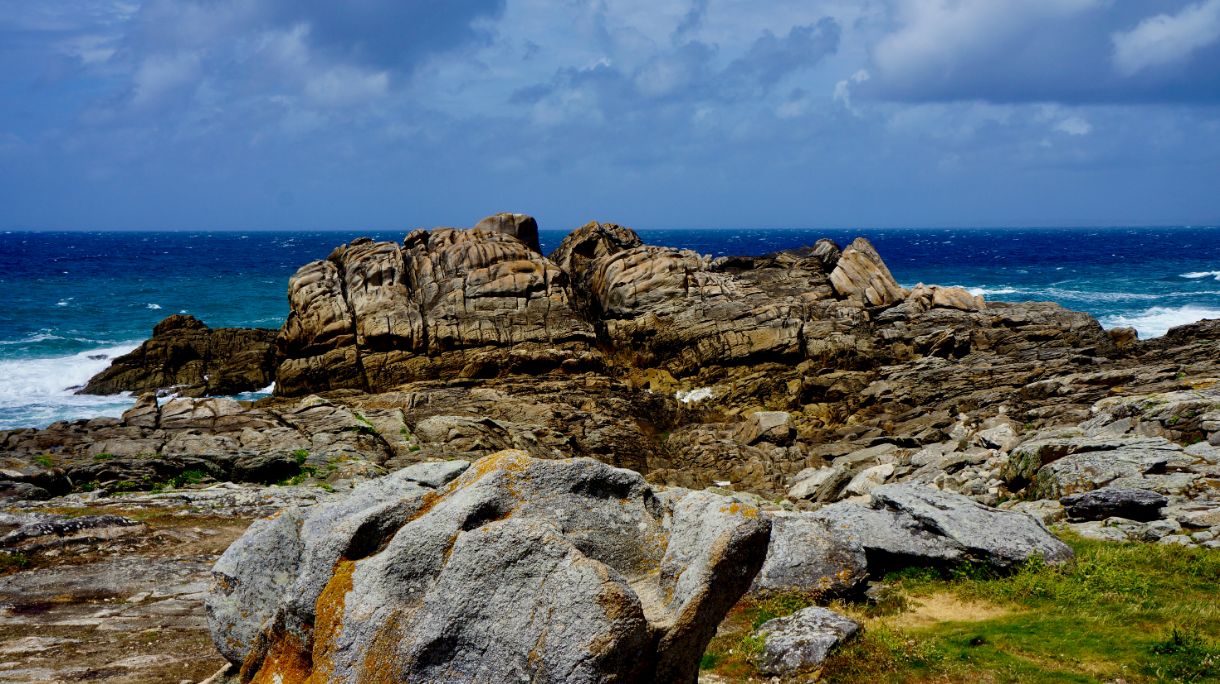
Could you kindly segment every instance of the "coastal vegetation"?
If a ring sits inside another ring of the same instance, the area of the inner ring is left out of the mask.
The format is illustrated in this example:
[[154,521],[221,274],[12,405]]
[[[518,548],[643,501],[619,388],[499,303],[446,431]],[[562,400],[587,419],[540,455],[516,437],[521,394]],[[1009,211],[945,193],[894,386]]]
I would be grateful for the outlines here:
[[[1075,560],[1055,567],[1033,557],[1013,573],[997,574],[986,567],[968,564],[946,574],[928,569],[910,569],[887,576],[872,602],[835,602],[833,608],[862,622],[865,630],[830,656],[819,671],[820,681],[859,684],[875,682],[1220,682],[1220,605],[1214,597],[1220,581],[1220,549],[1185,549],[1172,545],[1088,540],[1059,530],[1076,554]],[[816,597],[793,592],[764,598],[746,598],[731,611],[702,659],[703,672],[729,682],[766,681],[750,663],[759,641],[755,631],[769,619],[785,616],[812,604]]]

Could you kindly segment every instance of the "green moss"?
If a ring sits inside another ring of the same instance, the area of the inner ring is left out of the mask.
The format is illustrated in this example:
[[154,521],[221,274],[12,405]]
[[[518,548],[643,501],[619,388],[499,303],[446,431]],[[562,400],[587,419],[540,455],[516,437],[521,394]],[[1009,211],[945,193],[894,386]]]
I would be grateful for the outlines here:
[[44,453],[36,456],[33,459],[35,463],[45,468],[52,468],[55,464],[54,458],[49,454]]
[[199,484],[207,476],[205,472],[194,469],[187,469],[172,478],[169,483],[176,488],[180,488],[188,485]]
[[94,456],[92,460],[99,461],[103,461],[110,460],[116,458],[115,454],[107,453],[99,453]]
[[295,461],[299,465],[303,465],[307,460],[309,456],[308,450],[304,449],[297,449],[292,452],[292,455]]

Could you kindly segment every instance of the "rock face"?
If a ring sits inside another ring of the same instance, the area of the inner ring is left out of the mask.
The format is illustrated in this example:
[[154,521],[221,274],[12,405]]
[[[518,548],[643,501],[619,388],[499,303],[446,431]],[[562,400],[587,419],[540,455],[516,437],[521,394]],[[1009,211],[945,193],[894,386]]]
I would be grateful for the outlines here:
[[785,676],[815,669],[823,662],[835,647],[856,635],[862,627],[854,620],[824,608],[808,607],[788,616],[767,621],[756,632],[764,641],[759,653],[753,657],[754,664],[762,674]]
[[172,387],[181,396],[227,395],[267,388],[275,378],[275,330],[229,328],[211,329],[193,316],[176,314],[166,318],[155,326],[152,337],[135,350],[114,360],[110,367],[92,378],[81,392],[85,394],[115,394],[126,391],[141,392]]
[[255,681],[302,681],[310,676],[324,681],[514,681],[563,682],[646,681],[695,682],[700,656],[723,615],[747,589],[765,556],[771,524],[752,507],[708,492],[690,493],[664,505],[639,475],[590,460],[546,461],[508,450],[479,461],[442,490],[422,491],[408,482],[369,483],[347,500],[263,522],[234,544],[216,566],[217,585],[208,601],[216,647]]
[[326,260],[310,263],[296,273],[289,283],[290,314],[277,340],[280,360],[276,392],[288,396],[329,389],[347,388],[382,392],[405,382],[443,376],[492,377],[511,371],[534,373],[551,369],[596,366],[596,355],[590,349],[594,331],[570,306],[566,274],[537,252],[535,223],[531,245],[517,235],[529,236],[532,219],[502,215],[483,222],[492,229],[414,231],[400,244],[362,239],[336,249]]

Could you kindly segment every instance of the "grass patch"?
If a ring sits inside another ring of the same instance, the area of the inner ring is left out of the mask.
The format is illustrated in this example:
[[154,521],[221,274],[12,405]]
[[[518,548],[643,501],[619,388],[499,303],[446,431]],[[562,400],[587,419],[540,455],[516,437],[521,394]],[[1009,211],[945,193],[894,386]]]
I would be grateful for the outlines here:
[[49,454],[38,454],[33,459],[34,462],[44,468],[52,468],[55,464],[54,458]]
[[208,474],[200,470],[192,469],[187,469],[176,475],[170,479],[169,484],[176,488],[180,488],[189,485],[200,484]]
[[[1067,537],[1077,559],[1057,567],[1033,559],[1010,574],[999,575],[979,566],[966,566],[948,573],[913,568],[887,577],[882,605],[838,604],[831,607],[862,621],[866,628],[858,638],[839,649],[823,664],[818,681],[852,683],[877,682],[1131,682],[1220,682],[1220,551],[1134,543],[1110,543]],[[764,619],[802,608],[800,598],[792,595],[762,600],[745,600],[731,611],[708,650],[707,669],[735,682],[761,677],[749,663],[750,638]]]
[[307,460],[309,456],[308,450],[304,449],[297,449],[292,452],[292,455],[297,465],[303,465]]

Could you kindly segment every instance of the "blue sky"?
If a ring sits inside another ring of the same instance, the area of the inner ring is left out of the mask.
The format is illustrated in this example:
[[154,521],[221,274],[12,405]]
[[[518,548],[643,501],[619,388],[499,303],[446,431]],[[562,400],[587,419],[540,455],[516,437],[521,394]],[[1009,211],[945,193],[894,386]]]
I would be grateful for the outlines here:
[[0,229],[386,229],[469,224],[500,209],[536,214],[544,228],[571,228],[593,218],[642,227],[741,227],[1220,224],[1220,0],[349,0],[0,0]]

